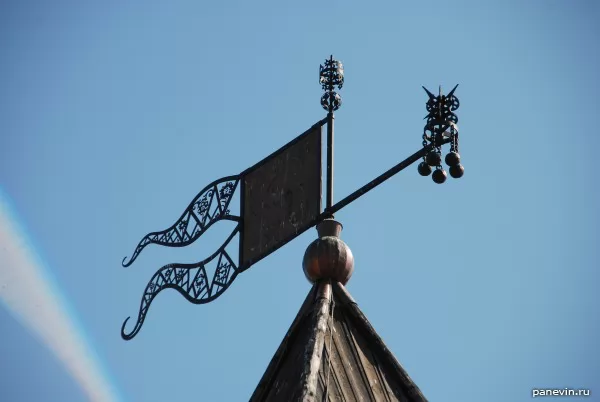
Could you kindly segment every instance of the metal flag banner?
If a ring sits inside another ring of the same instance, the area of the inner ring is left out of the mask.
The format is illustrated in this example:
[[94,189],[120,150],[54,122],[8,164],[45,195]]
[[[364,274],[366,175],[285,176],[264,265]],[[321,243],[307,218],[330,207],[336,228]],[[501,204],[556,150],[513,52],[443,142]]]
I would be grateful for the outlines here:
[[[192,201],[178,220],[166,230],[147,234],[138,244],[129,260],[125,257],[122,263],[124,267],[130,266],[146,246],[153,244],[171,247],[182,247],[192,244],[215,223],[221,220],[237,221],[236,227],[217,251],[207,258],[195,264],[168,264],[159,269],[151,278],[143,294],[136,324],[130,332],[125,332],[129,316],[122,325],[121,336],[128,341],[140,331],[151,303],[161,290],[172,288],[176,290],[194,304],[208,303],[222,294],[239,274],[316,224],[321,213],[322,162],[321,157],[321,130],[326,121],[325,119],[318,122],[305,132],[252,167],[237,175],[216,180],[204,188]],[[233,195],[241,187],[239,215],[232,215],[230,208]],[[238,233],[237,264],[230,245]],[[214,276],[209,278],[207,272],[209,265],[215,267]]]
[[[431,176],[434,183],[443,184],[448,177],[442,165],[442,146],[450,142],[450,151],[444,159],[451,177],[457,179],[464,175],[459,148],[456,110],[460,104],[455,94],[456,86],[445,96],[440,86],[437,97],[423,86],[429,98],[426,104],[427,114],[422,136],[422,148],[344,198],[333,204],[334,111],[338,110],[342,103],[341,96],[335,91],[344,85],[344,71],[342,63],[330,56],[319,69],[319,82],[324,92],[321,98],[321,106],[328,112],[326,118],[316,123],[308,130],[254,166],[237,175],[222,178],[206,186],[192,201],[179,219],[169,228],[163,231],[149,233],[140,241],[130,259],[125,258],[121,264],[126,267],[131,265],[147,245],[154,244],[172,247],[184,247],[194,242],[216,222],[226,220],[237,222],[234,229],[221,246],[209,257],[195,264],[170,264],[158,269],[144,290],[136,325],[128,334],[124,331],[129,318],[122,324],[121,335],[125,340],[132,339],[141,329],[150,305],[159,292],[169,288],[176,289],[189,301],[196,304],[208,303],[222,294],[239,274],[321,221],[332,218],[340,210],[422,158],[417,170],[421,176]],[[322,178],[322,127],[327,123],[326,168],[326,193],[325,208],[321,212]],[[240,204],[238,216],[230,212],[232,198],[240,188]],[[239,243],[236,248],[233,241],[236,236]],[[207,274],[215,269],[212,278]]]

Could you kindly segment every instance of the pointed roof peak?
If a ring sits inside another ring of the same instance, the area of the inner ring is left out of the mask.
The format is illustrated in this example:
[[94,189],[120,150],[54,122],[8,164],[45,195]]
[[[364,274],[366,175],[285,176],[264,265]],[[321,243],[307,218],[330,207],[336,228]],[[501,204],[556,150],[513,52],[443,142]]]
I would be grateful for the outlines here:
[[342,283],[329,280],[319,280],[313,286],[251,398],[251,402],[264,401],[337,401],[358,400],[391,401],[426,401],[424,396],[380,338]]

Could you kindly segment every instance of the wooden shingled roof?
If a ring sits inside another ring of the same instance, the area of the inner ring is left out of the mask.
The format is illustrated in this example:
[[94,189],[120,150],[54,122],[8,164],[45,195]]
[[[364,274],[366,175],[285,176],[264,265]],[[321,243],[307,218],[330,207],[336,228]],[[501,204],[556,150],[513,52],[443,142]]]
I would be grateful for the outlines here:
[[380,338],[343,285],[323,280],[314,285],[269,365],[250,400],[251,402],[280,401],[290,402],[294,401],[403,401],[407,402],[427,400]]

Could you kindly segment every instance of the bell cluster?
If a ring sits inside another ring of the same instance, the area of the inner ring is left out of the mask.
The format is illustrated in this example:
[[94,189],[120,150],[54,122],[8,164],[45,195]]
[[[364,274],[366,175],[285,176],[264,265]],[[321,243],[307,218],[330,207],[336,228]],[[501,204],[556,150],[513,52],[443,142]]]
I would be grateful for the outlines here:
[[451,147],[450,151],[445,157],[445,162],[449,169],[450,176],[454,178],[461,178],[464,174],[464,168],[461,163],[461,159],[458,149],[458,129],[456,124],[459,120],[454,112],[460,106],[458,99],[454,94],[458,84],[447,95],[443,95],[440,86],[439,95],[436,96],[423,87],[429,97],[426,106],[428,113],[423,135],[423,147],[429,146],[432,149],[423,157],[423,161],[418,165],[418,171],[421,176],[428,176],[431,174],[434,182],[438,184],[444,183],[447,178],[447,174],[442,165],[442,144],[450,141]]
[[[432,179],[435,183],[440,184],[444,183],[447,178],[447,174],[442,165],[441,151],[434,149],[425,156],[423,161],[418,166],[419,175],[426,176],[432,175]],[[450,151],[445,158],[445,163],[448,164],[450,176],[457,179],[464,175],[464,168],[460,161],[460,156],[458,152],[454,151]]]

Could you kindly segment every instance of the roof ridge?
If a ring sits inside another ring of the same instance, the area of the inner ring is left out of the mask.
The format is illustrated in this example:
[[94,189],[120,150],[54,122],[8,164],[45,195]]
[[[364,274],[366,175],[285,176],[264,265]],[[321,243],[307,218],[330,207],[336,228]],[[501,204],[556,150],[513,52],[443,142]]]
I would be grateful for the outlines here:
[[325,345],[325,338],[328,332],[329,327],[330,309],[333,298],[330,280],[323,280],[316,283],[317,289],[315,300],[315,308],[312,313],[315,320],[311,322],[312,326],[309,339],[305,351],[305,369],[302,373],[301,384],[302,384],[301,401],[311,401],[315,399],[317,395],[318,374],[321,368],[322,356]]
[[265,392],[269,390],[273,377],[284,358],[293,337],[300,323],[303,321],[304,317],[310,313],[313,307],[313,303],[317,290],[317,284],[315,284],[309,292],[295,318],[283,339],[275,354],[270,362],[257,387],[251,397],[249,402],[256,401],[260,401],[265,396]]

